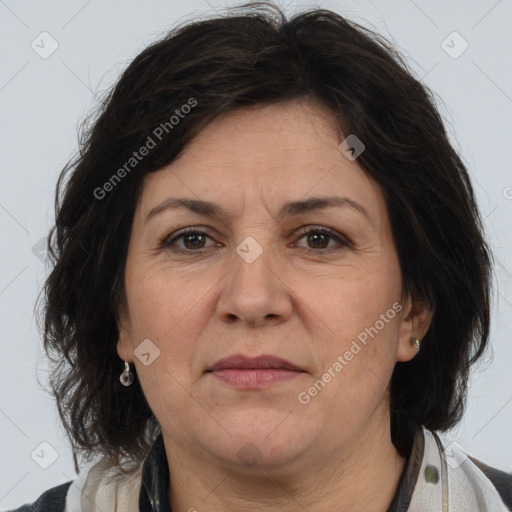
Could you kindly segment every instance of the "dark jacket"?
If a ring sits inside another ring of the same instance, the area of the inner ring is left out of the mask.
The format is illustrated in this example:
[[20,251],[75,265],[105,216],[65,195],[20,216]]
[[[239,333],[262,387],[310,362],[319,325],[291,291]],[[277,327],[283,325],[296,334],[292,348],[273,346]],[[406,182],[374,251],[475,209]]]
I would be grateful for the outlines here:
[[[422,427],[417,429],[409,458],[388,512],[493,512],[512,511],[512,473],[507,473],[488,466],[480,461],[467,455],[456,442],[444,447],[437,435]],[[130,495],[139,497],[129,498],[130,506],[119,506],[119,493],[111,501],[118,504],[111,506],[102,501],[100,509],[104,512],[122,512],[136,510],[140,512],[171,512],[168,501],[169,470],[161,434],[154,443],[137,477],[137,486],[128,485]],[[79,506],[84,488],[79,482],[80,474],[77,480],[64,483],[47,491],[34,503],[25,505],[13,512],[88,512],[89,505]],[[102,494],[98,490],[98,483],[88,487],[87,503],[101,499]],[[91,510],[98,509],[92,504]],[[195,510],[192,506],[189,510]]]

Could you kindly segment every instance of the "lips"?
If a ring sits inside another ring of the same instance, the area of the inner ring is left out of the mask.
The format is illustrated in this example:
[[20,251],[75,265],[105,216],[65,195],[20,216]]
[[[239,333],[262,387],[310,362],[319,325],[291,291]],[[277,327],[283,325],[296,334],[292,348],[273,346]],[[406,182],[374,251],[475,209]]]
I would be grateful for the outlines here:
[[219,360],[205,372],[207,376],[232,388],[243,392],[263,390],[263,389],[285,384],[298,378],[306,373],[304,370],[284,359],[270,355],[263,355],[252,358],[240,354],[236,354]]
[[208,372],[212,372],[229,369],[238,370],[265,369],[286,370],[300,372],[304,372],[304,370],[284,359],[270,355],[263,355],[252,358],[240,354],[236,354],[219,360],[211,367],[206,370]]

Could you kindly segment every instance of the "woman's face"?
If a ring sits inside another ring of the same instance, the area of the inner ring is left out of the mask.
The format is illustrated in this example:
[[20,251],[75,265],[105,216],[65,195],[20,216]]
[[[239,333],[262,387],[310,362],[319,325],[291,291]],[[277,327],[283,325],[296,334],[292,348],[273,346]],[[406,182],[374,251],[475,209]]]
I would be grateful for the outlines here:
[[[401,275],[384,200],[378,186],[340,150],[333,114],[319,106],[295,100],[226,114],[207,126],[176,161],[159,171],[148,175],[135,213],[126,265],[125,283],[128,309],[120,320],[119,357],[135,363],[137,376],[150,406],[161,425],[166,445],[228,466],[257,465],[265,468],[307,460],[310,465],[351,449],[366,435],[387,434],[389,427],[388,385],[396,361],[410,360],[417,352],[408,339],[425,334],[427,324],[418,322],[409,299],[401,301]],[[223,369],[211,371],[219,360],[236,355],[252,358],[264,355],[284,359],[292,366],[274,360],[274,369],[247,369],[227,360]],[[330,207],[310,199],[339,198]],[[204,201],[189,208],[171,200]]]

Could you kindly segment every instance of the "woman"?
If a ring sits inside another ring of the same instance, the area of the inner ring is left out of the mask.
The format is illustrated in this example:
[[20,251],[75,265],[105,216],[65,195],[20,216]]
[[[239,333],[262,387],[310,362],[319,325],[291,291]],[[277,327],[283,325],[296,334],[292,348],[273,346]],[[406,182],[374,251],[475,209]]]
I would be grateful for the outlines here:
[[57,190],[56,222],[50,243],[54,266],[45,286],[45,348],[55,364],[52,381],[59,412],[77,454],[89,464],[75,480],[54,488],[20,511],[285,511],[512,511],[512,476],[466,455],[458,445],[443,446],[437,434],[455,426],[463,415],[470,366],[484,354],[489,338],[491,258],[468,173],[449,141],[431,93],[413,76],[399,55],[379,36],[327,10],[308,11],[287,20],[276,6],[257,4],[238,14],[185,25],[143,51],[130,65],[103,104],[98,118],[84,136],[79,156],[64,169]]

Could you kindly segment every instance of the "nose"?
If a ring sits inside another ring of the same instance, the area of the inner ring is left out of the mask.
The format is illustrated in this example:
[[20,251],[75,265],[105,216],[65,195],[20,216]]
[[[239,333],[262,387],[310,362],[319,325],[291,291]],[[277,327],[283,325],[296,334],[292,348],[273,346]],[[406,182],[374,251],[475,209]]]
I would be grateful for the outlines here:
[[263,248],[262,252],[254,261],[246,260],[235,251],[232,260],[232,270],[228,272],[223,280],[217,307],[217,313],[223,322],[230,323],[238,321],[253,327],[269,326],[287,321],[292,316],[293,306],[292,291],[285,281],[282,264],[278,265],[277,258],[272,255],[270,250]]

